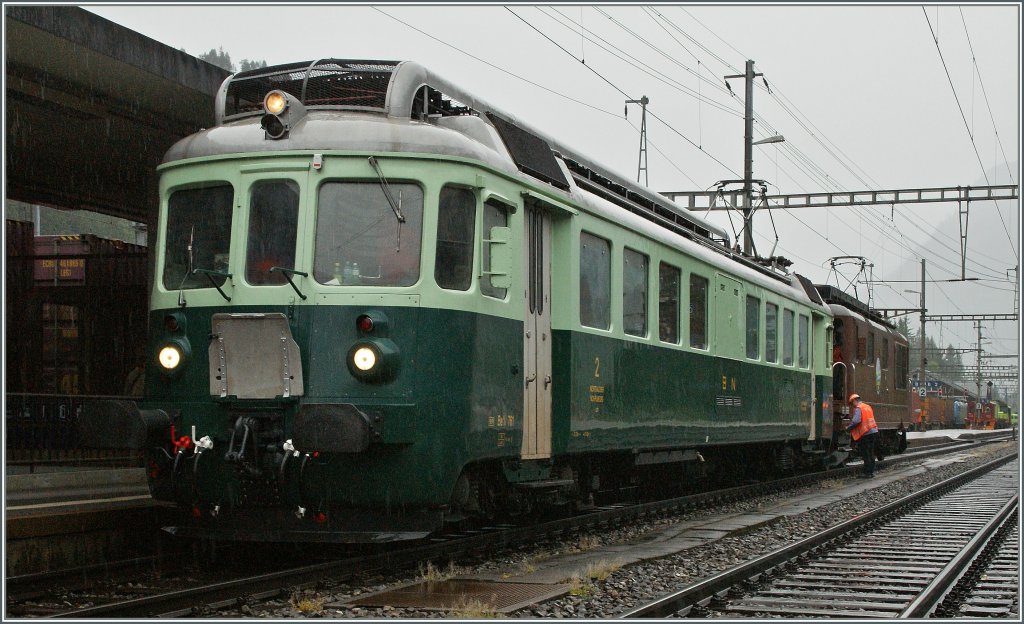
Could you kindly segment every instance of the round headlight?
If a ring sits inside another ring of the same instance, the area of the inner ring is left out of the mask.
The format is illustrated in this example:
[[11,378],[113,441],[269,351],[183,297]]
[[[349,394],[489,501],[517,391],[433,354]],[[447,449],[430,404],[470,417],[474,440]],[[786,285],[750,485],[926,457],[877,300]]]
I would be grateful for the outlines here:
[[353,355],[353,364],[358,370],[366,372],[374,368],[377,362],[377,356],[373,349],[366,347],[360,347]]
[[265,111],[271,114],[278,115],[282,113],[287,107],[287,99],[284,93],[277,91],[271,91],[265,96],[264,103]]
[[171,345],[167,345],[161,349],[158,355],[158,361],[163,368],[169,371],[178,367],[182,359],[182,352],[178,347]]
[[272,139],[280,139],[285,135],[288,129],[278,116],[271,114],[265,114],[261,119],[261,126],[265,131],[268,137]]

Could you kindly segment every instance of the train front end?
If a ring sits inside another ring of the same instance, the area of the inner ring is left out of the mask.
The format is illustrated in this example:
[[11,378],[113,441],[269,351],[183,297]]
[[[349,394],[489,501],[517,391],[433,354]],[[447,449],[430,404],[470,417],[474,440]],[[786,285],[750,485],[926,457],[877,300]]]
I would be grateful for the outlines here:
[[[502,337],[518,337],[522,322],[494,317],[487,327],[458,303],[445,300],[445,284],[474,282],[473,256],[435,249],[424,231],[451,231],[451,245],[474,243],[478,202],[472,188],[475,177],[447,159],[423,155],[454,138],[434,127],[370,112],[382,104],[392,69],[368,63],[350,74],[348,91],[378,93],[365,102],[367,111],[331,110],[308,112],[286,88],[271,89],[258,77],[240,85],[259,88],[259,111],[236,109],[215,127],[182,140],[169,151],[161,168],[159,225],[157,231],[144,402],[107,401],[92,406],[83,421],[103,445],[143,449],[153,497],[176,503],[182,514],[170,531],[179,535],[258,541],[381,542],[422,538],[441,526],[460,469],[486,433],[466,425],[473,404],[489,404],[470,394],[469,362],[483,351],[520,361],[520,352],[501,353]],[[520,381],[507,375],[507,387],[490,387],[494,412],[520,410],[520,405],[501,405],[504,396],[521,396]],[[222,91],[218,114],[224,116],[225,101],[253,95],[230,88],[231,78]],[[450,207],[439,227],[438,204]],[[488,336],[491,346],[476,341],[477,331]]]

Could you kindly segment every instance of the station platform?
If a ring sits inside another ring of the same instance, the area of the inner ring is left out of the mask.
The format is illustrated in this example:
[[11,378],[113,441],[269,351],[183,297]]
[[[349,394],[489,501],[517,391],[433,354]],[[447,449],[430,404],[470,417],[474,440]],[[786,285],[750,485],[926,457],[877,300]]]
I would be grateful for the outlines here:
[[151,502],[144,468],[82,468],[54,466],[34,469],[33,473],[24,473],[15,467],[8,468],[5,477],[5,506],[6,518],[74,511],[90,506],[103,505],[107,507],[129,507]]
[[912,448],[917,447],[940,443],[950,440],[962,440],[983,439],[987,437],[1003,435],[1011,432],[1007,429],[993,430],[942,429],[917,432],[919,431],[907,431],[908,446]]
[[171,505],[151,499],[144,468],[108,468],[53,466],[34,466],[32,473],[26,473],[23,466],[7,466],[5,470],[5,516],[6,574],[10,576],[64,569],[116,559],[133,552],[144,552],[162,539],[160,532]]

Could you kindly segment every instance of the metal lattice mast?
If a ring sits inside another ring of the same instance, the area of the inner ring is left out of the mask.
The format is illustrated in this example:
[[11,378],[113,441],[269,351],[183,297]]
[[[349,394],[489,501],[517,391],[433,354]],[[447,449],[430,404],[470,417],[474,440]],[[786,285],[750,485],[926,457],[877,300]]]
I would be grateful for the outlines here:
[[925,294],[926,276],[926,260],[922,257],[921,264],[920,308],[920,372],[919,376],[920,384],[919,388],[924,388],[926,391],[926,366],[927,362],[926,355],[926,333],[925,329],[926,317],[926,298]]
[[981,399],[981,379],[982,381],[981,372],[981,353],[982,345],[981,320],[976,321],[977,335],[977,350],[978,348],[976,363],[976,378],[977,396]]
[[643,173],[644,181],[644,186],[649,186],[647,148],[646,109],[650,99],[645,95],[639,100],[626,100],[626,110],[628,116],[628,104],[640,104],[642,109],[641,118],[640,140],[638,164],[638,169],[637,182],[640,183],[641,173]]

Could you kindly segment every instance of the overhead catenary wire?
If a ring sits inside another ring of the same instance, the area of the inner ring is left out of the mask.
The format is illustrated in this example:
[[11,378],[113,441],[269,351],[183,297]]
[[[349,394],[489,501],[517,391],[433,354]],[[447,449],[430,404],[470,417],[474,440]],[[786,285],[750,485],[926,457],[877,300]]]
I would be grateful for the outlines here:
[[607,110],[552,89],[485,60],[434,36],[384,11],[378,7],[370,7],[388,17],[427,37],[432,40],[472,58],[490,67],[545,91],[596,111],[620,119],[619,113]]
[[[817,140],[819,136],[835,148],[842,156],[867,177],[871,184],[876,187],[880,186],[877,182],[873,180],[869,174],[865,171],[826,136],[800,111],[798,107],[787,98],[780,88],[776,87],[771,94],[779,100],[780,107],[792,117],[810,134]],[[976,250],[972,254],[998,262],[1002,260]],[[934,234],[939,237],[943,237],[955,243],[953,237],[940,230],[936,230]],[[851,171],[864,186],[866,188],[871,187],[865,180]],[[959,249],[954,249],[948,245],[944,245],[947,249],[959,254]],[[832,154],[841,163],[844,161]],[[806,120],[806,124],[801,119]],[[984,266],[979,263],[979,266]]]
[[[539,88],[543,90],[554,94],[574,102],[605,113],[616,118],[621,119],[621,118],[618,114],[609,112],[594,106],[586,102],[583,102],[575,98],[568,97],[552,89],[547,88],[532,81],[524,78],[496,65],[471,54],[463,50],[459,49],[460,52],[462,52],[468,56],[489,66],[497,69],[507,74]],[[430,38],[436,41],[438,41],[454,49],[458,49],[451,45],[441,41],[417,28],[396,19],[396,20]],[[809,231],[813,233],[818,233],[817,229],[811,227],[800,219],[790,213],[789,216],[799,223]],[[786,251],[790,256],[799,258],[799,255],[794,254],[783,245],[780,245],[780,249]],[[832,240],[828,243],[841,252],[843,252],[842,248],[834,243]],[[673,131],[686,138],[683,134],[677,131],[673,127]],[[773,91],[777,89],[777,85],[773,85]],[[720,161],[718,162],[724,167],[728,167]],[[664,122],[659,116],[657,120]],[[658,152],[664,154],[659,148]],[[625,93],[618,89],[617,89],[621,93]],[[674,160],[672,165],[675,166]],[[705,68],[709,71],[711,69]],[[693,145],[692,141],[689,142]],[[388,17],[392,17],[389,14]],[[794,158],[798,158],[796,155]]]
[[[789,100],[780,92],[777,88],[769,92],[778,99],[781,108],[795,119],[814,139],[820,143],[822,148],[832,156],[866,186],[871,185],[865,181],[863,177],[846,164],[847,160],[861,172],[870,177],[838,147],[834,141],[832,141],[815,127],[813,130],[807,125],[810,124],[813,128],[813,123]],[[792,143],[784,145],[783,149],[791,153],[792,157],[785,154],[786,159],[798,165],[797,161],[803,162],[805,166],[798,166],[805,174],[809,174],[814,170],[818,171],[810,177],[818,177],[820,182],[827,186],[832,186],[837,189],[841,189],[840,185],[817,165],[813,160],[808,158],[801,152],[794,149]],[[902,232],[895,224],[892,218],[884,217],[887,224],[895,234],[903,240],[902,248],[906,251],[916,256],[920,255],[920,250],[916,249],[910,247],[908,242]],[[720,56],[719,56],[706,46],[701,44],[687,34],[686,37],[692,41],[699,47],[712,55],[722,63],[725,67],[735,68]],[[695,54],[677,38],[673,36],[673,40],[677,42],[687,53],[699,60]],[[741,53],[733,46],[720,37],[701,23],[694,17],[697,23],[714,34],[722,41],[738,53]],[[652,9],[646,9],[648,14],[653,13],[663,18],[666,16]],[[621,23],[609,16],[615,24],[621,25]],[[836,155],[834,150],[842,154],[843,159]],[[770,126],[763,118],[759,118],[765,125]],[[683,32],[675,25],[671,25],[677,30]],[[868,219],[869,223],[873,223],[873,219]],[[719,84],[716,81],[714,84],[720,88]],[[823,138],[828,144],[821,142]],[[635,36],[634,32],[626,30]],[[685,11],[687,14],[692,15],[689,11]],[[796,109],[799,114],[795,113],[793,109]],[[879,185],[875,181],[873,185]],[[787,106],[785,102],[790,102]],[[838,219],[842,222],[842,218]]]
[[[983,162],[978,151],[976,143],[972,134],[954,85],[942,52],[935,30],[932,26],[931,21],[922,5],[922,9],[937,50],[956,102],[972,144],[973,149],[987,184],[991,185]],[[996,201],[996,212],[999,217],[1008,240],[1014,257],[1019,262],[1019,258],[1013,241],[1001,212],[998,201]]]
[[[793,111],[800,112],[796,105],[786,105],[787,99],[780,89],[777,85],[770,93],[777,98],[780,106],[786,113],[791,115],[798,124],[819,143],[824,150],[839,162],[867,188],[871,185],[844,162],[848,161],[854,166],[870,178],[868,174],[854,162],[832,141],[813,125],[801,111],[799,115]],[[836,188],[835,180],[829,176],[815,163],[811,159],[807,159],[799,152],[794,152],[793,158],[789,159],[792,163],[796,158],[816,170],[816,175],[825,186],[832,186]],[[911,247],[902,230],[898,227],[893,219],[886,216],[882,215],[887,224],[891,229],[904,243],[899,247],[915,256],[922,256],[925,250],[917,249]],[[824,139],[845,157],[841,158],[821,140]],[[958,253],[959,250],[945,245],[946,248],[950,251]],[[978,251],[979,255],[998,261],[998,260]],[[943,236],[951,240],[951,238],[941,232],[937,232],[939,236]],[[856,212],[862,212],[864,208],[858,208]],[[873,219],[868,219],[869,225],[873,223]],[[871,180],[874,185],[878,186],[880,184]],[[785,150],[787,143],[783,143],[782,146]],[[841,222],[845,222],[841,217],[837,217]],[[755,119],[761,119],[757,115]]]
[[[793,109],[798,109],[794,103],[785,104],[789,101],[776,85],[776,89],[769,91],[785,111],[827,152],[866,187],[872,186],[858,172],[845,163],[848,161],[867,176],[866,172],[854,162],[816,127],[812,130],[808,125],[814,125],[802,112],[796,113]],[[812,159],[808,157],[788,141],[783,147],[783,156],[810,178],[817,178],[821,185],[838,190],[843,188]],[[911,246],[910,242],[891,217],[883,216],[886,225],[900,240],[893,239],[891,235],[878,228],[874,218],[868,218],[868,225],[890,240],[895,240],[901,249],[915,257],[920,255],[921,251]],[[755,115],[755,119],[759,121],[773,134],[779,134],[761,115]],[[700,60],[696,55],[672,35],[673,40],[688,54]],[[667,23],[671,23],[669,19],[657,11],[648,8],[648,14],[654,14]],[[867,208],[858,208],[854,208],[863,221]],[[719,56],[714,55],[724,66],[735,68]],[[711,50],[688,36],[693,41],[702,49],[712,54]],[[718,37],[737,53],[742,54],[738,49]],[[842,217],[836,217],[840,222],[849,225]],[[682,31],[677,25],[671,24],[674,29]],[[787,172],[787,177],[792,181],[796,181]],[[614,23],[621,25],[619,21],[612,19]],[[636,36],[632,31],[625,29],[632,34]],[[837,150],[842,156],[836,155]],[[873,186],[878,186],[876,181]]]
[[[648,107],[647,112],[650,116],[658,120],[673,132],[685,140],[702,153],[713,160],[731,173],[736,174],[731,167],[701,147],[691,139],[654,112]],[[509,7],[505,7],[508,11],[526,24],[532,29],[561,50],[572,58],[578,61],[574,55],[526,20],[526,19],[514,12]],[[628,99],[636,99],[595,70],[591,65],[583,64],[587,69],[596,75]]]
[[[819,182],[826,186],[830,186],[834,188],[842,188],[820,166],[801,152],[793,147],[791,143],[783,146],[791,155],[784,154],[784,156],[810,177],[819,177]],[[819,130],[815,132],[808,128],[806,124],[791,110],[789,106],[782,104],[783,107],[815,140],[853,175],[860,180],[863,185],[868,186],[868,184],[859,174],[846,164],[844,160],[848,160],[855,166],[862,171],[864,170],[857,165],[840,149]],[[897,236],[902,240],[901,248],[916,257],[920,254],[920,250],[912,247],[906,238],[902,230],[896,227],[894,220],[890,217],[882,215],[886,225]],[[868,225],[886,237],[892,239],[892,235],[888,234],[877,226],[874,218],[868,218]],[[636,33],[629,29],[622,26],[621,22],[613,18],[602,11],[612,22],[621,27],[636,38]],[[699,58],[676,38],[673,35],[673,40],[682,47],[687,54],[695,57],[699,62]],[[834,151],[817,136],[820,135],[831,145],[838,151],[842,153],[844,158],[837,156]],[[771,125],[765,121],[762,117],[754,116],[758,119],[766,126],[771,128]],[[861,213],[868,212],[866,208],[857,207],[856,210]],[[655,11],[648,10],[648,15],[652,12],[658,15],[661,15]],[[704,51],[709,49],[705,46],[700,46]],[[645,42],[648,47],[652,47],[650,43]],[[779,93],[780,97],[785,97],[784,94]],[[840,222],[844,222],[843,218],[839,218]],[[775,91],[770,91],[774,96]],[[805,163],[802,165],[798,164],[801,162]],[[801,113],[805,119],[807,117]],[[787,177],[793,178],[787,174]],[[717,57],[721,61],[721,57]],[[735,47],[730,46],[735,50]],[[862,213],[861,218],[864,218]]]
[[[840,187],[833,181],[829,175],[818,167],[814,161],[805,155],[792,142],[784,146],[784,157],[795,164],[806,175],[812,178],[817,177],[822,185],[838,190]],[[638,40],[688,71],[692,71],[648,42],[646,38],[640,36],[632,30],[626,27],[618,20],[612,17],[602,10],[597,9],[612,22]],[[675,42],[683,47],[689,55],[696,56],[692,52],[685,48],[677,38],[672,37]],[[767,127],[771,129],[771,125],[764,120],[763,117],[755,116],[758,119]],[[721,89],[720,83],[716,81],[712,83],[716,88]],[[601,45],[600,40],[596,40],[597,45]],[[640,62],[631,56],[635,63]],[[702,49],[707,50],[706,46],[701,45]],[[672,26],[678,30],[678,26],[672,24]],[[801,166],[798,161],[805,163]],[[654,14],[662,15],[655,11]],[[616,47],[616,50],[621,50]]]
[[[648,114],[665,125],[665,126],[685,140],[699,149],[704,150],[670,124],[648,108]],[[571,57],[576,58],[562,46],[553,41],[550,37],[535,27],[520,16],[506,7],[506,9],[522,21],[531,26],[535,31]],[[738,176],[739,174],[716,158],[708,154],[712,158],[728,170],[734,175]],[[599,75],[605,82],[609,82],[605,77],[600,75],[592,66],[587,65],[588,70]],[[816,231],[797,217],[793,216],[797,221],[801,223],[811,231]],[[627,97],[631,97],[626,92],[616,86],[616,90],[621,94]],[[829,242],[839,250],[844,251],[835,244],[835,242]],[[596,44],[601,45],[597,40],[588,39]]]
[[[599,38],[587,37],[589,41],[609,54],[645,73],[666,85],[711,106],[724,113],[737,117],[742,118],[743,113],[702,95],[664,73],[657,70],[616,46]],[[565,28],[572,29],[576,24],[569,18],[553,7],[551,12],[558,13],[558,18],[538,7],[540,12]],[[548,36],[535,27],[531,25],[538,32],[553,42]],[[686,70],[692,72],[693,70],[681,65]],[[526,19],[517,15],[522,21]]]
[[[672,167],[693,184],[696,186],[698,183],[694,180],[683,170],[676,164],[675,159],[669,158],[662,150],[658,148],[657,144],[648,138],[647,141],[647,145],[666,160]],[[631,122],[627,120],[627,123],[638,132],[642,130]]]
[[597,76],[626,98],[630,98],[631,96],[591,67],[585,63],[582,59],[577,58],[563,46],[552,39],[545,33],[541,31],[527,20],[513,11],[510,7],[506,6],[505,9],[510,13],[519,19],[525,24],[550,42],[575,60],[579,62]]
[[965,33],[971,54],[973,64],[984,98],[992,125],[996,140],[1003,157],[1003,161],[1007,168],[1010,182],[1014,182],[1013,172],[1010,168],[1008,159],[999,134],[991,106],[977,62],[965,18],[963,12],[962,7],[958,7],[964,27]]
[[[862,184],[864,188],[879,187],[880,185],[871,176],[832,141],[788,98],[776,83],[769,93],[786,113],[831,156]],[[799,159],[817,171],[816,176],[824,187],[841,188],[836,181],[811,159],[803,156],[802,152],[793,151],[790,160]],[[886,225],[904,242],[901,248],[915,256],[920,256],[920,251],[911,247],[909,241],[891,218],[886,218]],[[743,55],[738,49],[720,36],[688,11],[681,9],[702,27],[738,54]],[[738,72],[735,67],[720,57],[715,55],[720,62]],[[767,125],[764,119],[756,115],[756,119]],[[784,150],[790,150],[788,143],[783,145]],[[840,217],[836,217],[841,222],[845,221]],[[710,52],[706,46],[700,47]],[[774,135],[779,133],[773,130]],[[762,85],[756,85],[759,89]]]
[[[783,156],[795,165],[799,161],[803,162],[804,166],[797,165],[799,169],[812,178],[817,178],[822,186],[836,190],[845,190],[838,182],[791,142],[782,144]],[[788,108],[784,108],[798,123],[811,136],[838,161],[859,179],[859,176],[854,172],[819,139],[816,133],[811,131],[806,124],[794,115]],[[889,228],[899,237],[903,240],[902,248],[912,254],[917,255],[901,232],[896,228],[891,219],[887,219]],[[691,36],[685,35],[692,41],[715,58],[725,66],[738,72],[733,65],[727,62],[704,45],[698,42]],[[780,134],[762,116],[755,114],[755,119],[767,127],[772,134]],[[701,22],[703,27],[711,32],[737,53],[743,55],[733,46],[725,41]],[[663,20],[677,30],[683,32],[680,28],[663,15],[656,12]],[[869,226],[875,229],[884,236],[892,237],[880,230],[873,220],[869,220]],[[855,208],[855,213],[860,213],[860,217],[863,222],[863,208]],[[850,226],[842,217],[836,217],[840,222]],[[773,94],[779,89],[776,84],[776,89],[768,92]],[[756,87],[761,88],[761,85],[755,83]],[[692,15],[686,10],[687,15]],[[813,171],[814,175],[809,174]]]

